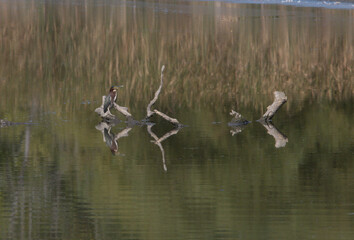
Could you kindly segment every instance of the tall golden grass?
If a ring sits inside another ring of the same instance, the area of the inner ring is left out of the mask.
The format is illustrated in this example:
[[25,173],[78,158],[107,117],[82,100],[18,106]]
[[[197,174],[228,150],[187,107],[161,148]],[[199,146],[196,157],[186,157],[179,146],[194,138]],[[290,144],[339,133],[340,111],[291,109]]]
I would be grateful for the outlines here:
[[[100,101],[100,97],[112,84],[124,84],[118,100],[124,105],[134,107],[149,101],[158,85],[160,68],[164,63],[167,67],[165,77],[165,85],[158,104],[165,108],[193,107],[250,106],[261,109],[270,101],[274,90],[282,90],[300,105],[306,100],[346,101],[353,98],[354,89],[353,72],[353,23],[354,11],[288,7],[284,6],[238,5],[226,3],[183,3],[170,6],[152,2],[143,7],[133,7],[127,3],[112,5],[97,5],[85,2],[76,6],[65,1],[59,4],[48,2],[0,2],[0,106],[5,108],[7,102],[32,105],[34,101],[42,108],[54,107],[59,111],[74,111],[82,100]],[[167,12],[159,11],[166,6]]]

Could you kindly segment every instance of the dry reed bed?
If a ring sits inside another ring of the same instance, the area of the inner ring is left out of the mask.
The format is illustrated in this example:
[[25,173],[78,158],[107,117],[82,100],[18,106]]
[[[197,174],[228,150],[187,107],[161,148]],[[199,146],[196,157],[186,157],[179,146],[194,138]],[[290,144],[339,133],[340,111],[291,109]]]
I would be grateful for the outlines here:
[[[268,7],[251,6],[261,13],[261,17],[239,16],[231,14],[236,9],[242,13],[242,6],[216,3],[213,14],[200,14],[195,3],[190,4],[191,14],[162,13],[147,7],[133,9],[129,6],[106,6],[78,5],[27,2],[23,3],[0,3],[0,73],[1,99],[17,103],[26,99],[28,103],[37,102],[42,107],[55,106],[59,111],[63,110],[68,111],[76,109],[79,102],[87,100],[100,100],[102,94],[111,84],[121,84],[125,86],[120,95],[121,104],[132,107],[149,101],[158,84],[160,66],[166,64],[166,84],[158,104],[165,108],[204,106],[215,107],[229,105],[243,105],[261,109],[263,101],[271,101],[273,90],[284,90],[291,100],[296,99],[297,103],[307,100],[325,99],[337,101],[345,101],[353,98],[353,11],[343,11],[323,9],[302,9],[300,13],[307,17],[298,18],[288,14],[289,8],[284,6],[270,7],[279,17],[267,16]],[[338,14],[346,20],[338,22]]]

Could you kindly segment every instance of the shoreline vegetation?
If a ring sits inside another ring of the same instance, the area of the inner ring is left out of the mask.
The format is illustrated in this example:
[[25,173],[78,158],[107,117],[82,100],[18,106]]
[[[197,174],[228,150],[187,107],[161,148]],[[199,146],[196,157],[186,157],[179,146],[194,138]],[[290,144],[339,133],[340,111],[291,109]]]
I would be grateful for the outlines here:
[[[273,90],[286,91],[289,101],[287,108],[295,104],[298,111],[305,102],[318,101],[342,102],[353,100],[354,91],[353,74],[354,59],[353,42],[353,27],[354,11],[350,11],[316,8],[300,8],[284,6],[243,5],[217,2],[213,3],[186,2],[182,6],[186,13],[156,11],[158,4],[151,3],[147,6],[134,8],[128,4],[123,3],[118,6],[69,5],[31,1],[27,2],[0,2],[0,108],[7,109],[6,103],[22,104],[26,108],[31,108],[34,102],[39,109],[55,108],[58,112],[73,112],[82,101],[100,101],[108,86],[115,84],[124,85],[118,96],[119,103],[132,109],[149,102],[158,83],[161,66],[167,64],[164,91],[159,98],[159,104],[164,110],[171,111],[184,107],[204,107],[228,109],[249,106],[259,111],[265,108],[263,102],[271,102]],[[250,15],[250,8],[254,14]]]

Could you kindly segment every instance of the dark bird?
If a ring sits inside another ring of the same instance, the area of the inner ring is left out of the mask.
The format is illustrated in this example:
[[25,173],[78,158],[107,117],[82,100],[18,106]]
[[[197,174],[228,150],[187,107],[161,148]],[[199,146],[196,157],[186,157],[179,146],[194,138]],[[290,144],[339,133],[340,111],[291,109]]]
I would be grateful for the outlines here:
[[108,109],[112,108],[117,98],[117,93],[118,87],[116,86],[112,86],[109,91],[109,94],[106,96],[104,104],[104,113],[106,113]]

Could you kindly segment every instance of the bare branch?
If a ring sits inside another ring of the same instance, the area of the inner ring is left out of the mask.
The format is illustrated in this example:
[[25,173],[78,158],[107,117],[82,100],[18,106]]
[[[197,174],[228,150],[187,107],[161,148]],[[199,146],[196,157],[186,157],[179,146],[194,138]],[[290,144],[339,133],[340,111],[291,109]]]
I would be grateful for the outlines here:
[[128,112],[128,108],[126,107],[119,106],[118,104],[114,103],[114,108],[120,112],[127,117],[132,117],[132,115]]
[[266,112],[259,121],[270,121],[283,104],[287,101],[287,98],[284,92],[276,91],[274,93],[274,100],[272,104],[267,107],[267,111]]
[[154,112],[155,113],[160,116],[166,120],[179,127],[183,126],[181,125],[177,119],[169,117],[169,116],[155,109]]
[[106,111],[106,113],[104,113],[102,105],[101,107],[95,109],[95,112],[101,116],[102,118],[109,119],[115,119],[115,115],[111,114],[109,110]]
[[146,119],[152,116],[154,113],[155,112],[151,111],[151,108],[153,105],[157,100],[162,88],[163,82],[163,73],[165,66],[163,65],[161,69],[161,76],[160,85],[158,89],[155,93],[154,97],[148,105],[147,108],[147,114]]

